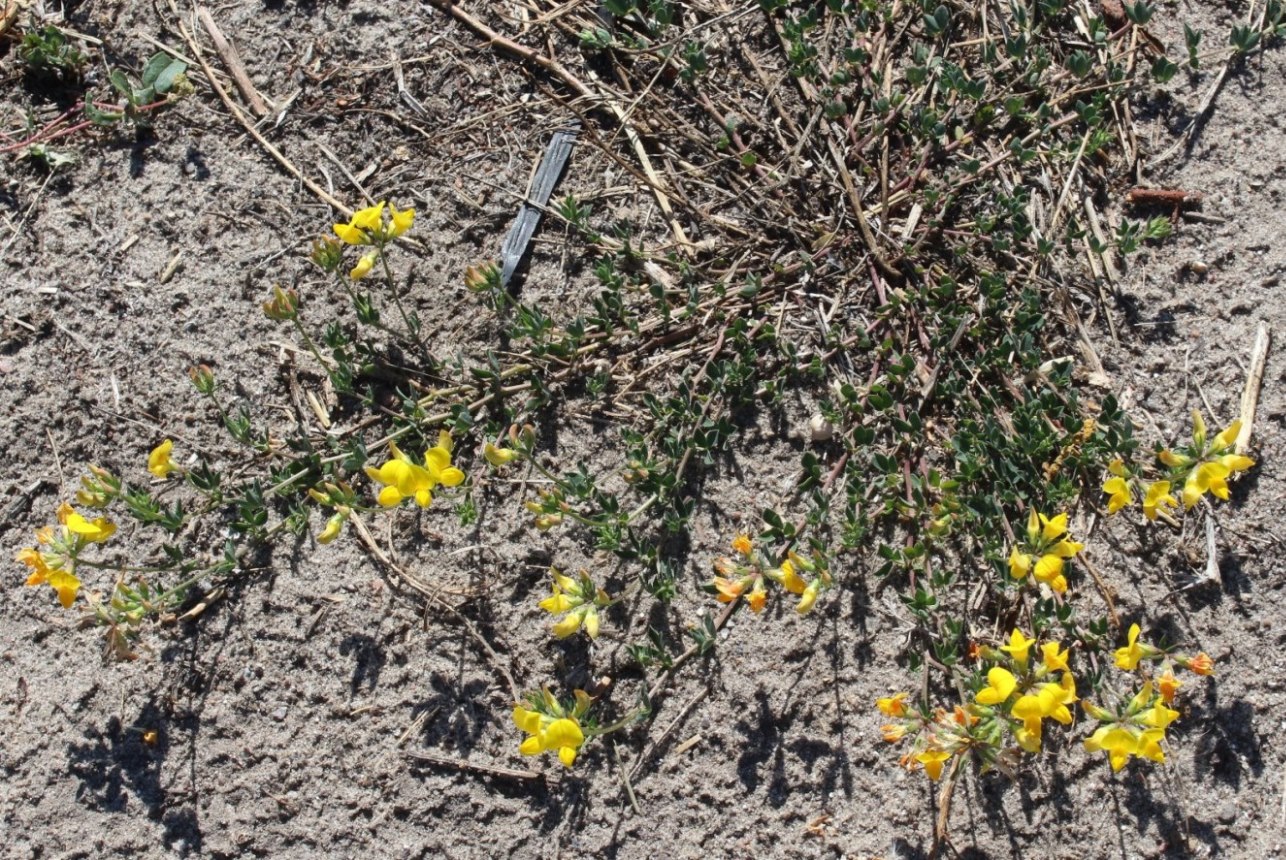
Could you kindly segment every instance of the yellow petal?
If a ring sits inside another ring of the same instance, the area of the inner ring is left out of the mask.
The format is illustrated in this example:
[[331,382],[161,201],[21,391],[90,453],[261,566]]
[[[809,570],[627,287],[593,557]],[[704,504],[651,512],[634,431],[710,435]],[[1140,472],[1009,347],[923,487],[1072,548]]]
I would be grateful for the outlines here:
[[377,231],[382,228],[383,214],[386,204],[383,200],[374,206],[362,209],[355,212],[350,222],[352,226],[365,231]]
[[466,476],[460,469],[453,467],[448,467],[440,472],[438,477],[441,484],[448,487],[454,487],[459,485],[464,482]]
[[1045,542],[1050,542],[1055,540],[1067,531],[1068,516],[1065,512],[1052,518],[1047,518],[1042,515],[1041,519],[1043,523],[1042,537]]
[[1213,441],[1212,448],[1213,453],[1217,453],[1232,446],[1240,432],[1242,425],[1242,420],[1236,420],[1223,431],[1217,435]]
[[165,478],[174,468],[171,459],[173,444],[172,440],[166,439],[153,449],[149,455],[147,468],[150,473],[159,478]]
[[540,738],[537,734],[525,739],[520,746],[520,752],[522,755],[531,756],[537,755],[543,751]]
[[583,620],[581,614],[573,612],[565,616],[553,625],[552,630],[554,636],[559,639],[567,638],[573,635],[580,629]]
[[1060,556],[1053,553],[1049,553],[1042,556],[1035,566],[1034,577],[1039,581],[1049,583],[1062,575],[1064,562]]
[[1015,579],[1023,579],[1030,572],[1032,564],[1032,559],[1030,555],[1021,552],[1015,547],[1012,551],[1008,561],[1011,577]]
[[517,727],[521,730],[530,734],[535,734],[539,732],[541,720],[541,716],[538,712],[518,706],[515,706],[513,713],[513,719]]
[[355,245],[370,244],[369,236],[363,231],[350,224],[334,224],[333,229],[336,235],[346,244]]
[[415,211],[409,207],[407,209],[399,211],[393,204],[389,204],[389,209],[391,224],[390,235],[394,237],[400,236],[408,230],[413,224],[415,216]]
[[405,498],[396,486],[387,486],[382,488],[377,497],[377,502],[383,507],[393,507],[399,505],[404,498]]
[[362,256],[350,272],[350,278],[355,281],[366,277],[372,269],[376,260],[376,253],[369,253]]

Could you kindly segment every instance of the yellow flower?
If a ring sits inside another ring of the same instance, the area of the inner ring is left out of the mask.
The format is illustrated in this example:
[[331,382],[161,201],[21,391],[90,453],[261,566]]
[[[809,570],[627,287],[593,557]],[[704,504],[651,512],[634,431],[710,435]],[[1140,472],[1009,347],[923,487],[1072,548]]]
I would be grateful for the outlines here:
[[1012,551],[1008,561],[1011,577],[1015,579],[1022,579],[1026,577],[1030,571],[1032,566],[1032,557],[1028,554],[1022,553],[1016,546]]
[[1060,650],[1060,644],[1056,642],[1047,642],[1041,646],[1042,662],[1047,672],[1068,671],[1068,650]]
[[548,751],[555,751],[564,766],[570,768],[585,740],[582,728],[577,720],[566,716],[556,718],[519,706],[514,708],[513,719],[518,728],[531,736],[525,739],[519,749],[523,755],[533,756]]
[[1148,486],[1143,503],[1143,510],[1146,518],[1151,521],[1155,520],[1160,512],[1165,512],[1167,507],[1174,508],[1178,506],[1178,501],[1170,492],[1171,482],[1162,480],[1153,483]]
[[932,781],[936,781],[940,778],[944,763],[951,758],[951,753],[941,749],[931,747],[917,754],[912,758],[924,766],[926,773]]
[[484,458],[493,466],[499,468],[521,458],[521,452],[511,449],[501,448],[488,441],[484,446]]
[[732,540],[732,549],[739,554],[748,558],[751,554],[753,549],[753,544],[749,536],[744,534],[739,534]]
[[876,699],[876,705],[878,710],[885,715],[895,717],[900,717],[904,716],[909,712],[905,701],[909,694],[906,692],[899,692],[890,697]]
[[[1108,511],[1109,515],[1113,514],[1133,503],[1132,487],[1126,477],[1115,475],[1103,483],[1102,488],[1105,493],[1109,494]],[[1114,462],[1119,463],[1119,460]]]
[[583,614],[578,612],[571,612],[555,623],[552,629],[554,636],[559,639],[564,639],[569,637],[577,632],[581,628],[584,618]]
[[415,211],[409,207],[407,209],[399,211],[391,202],[389,205],[390,223],[389,235],[395,238],[400,236],[408,230],[412,226],[415,216]]
[[465,480],[464,472],[450,465],[452,441],[449,433],[441,431],[438,445],[426,451],[423,467],[417,464],[397,447],[395,443],[390,443],[392,458],[378,468],[367,466],[365,472],[373,480],[384,485],[376,499],[382,507],[394,507],[409,497],[421,507],[428,507],[432,501],[432,490],[439,484],[450,487],[457,486]]
[[803,615],[811,611],[822,588],[823,584],[822,577],[811,580],[801,595],[796,610],[798,614]]
[[1013,674],[1001,667],[993,667],[987,674],[987,686],[981,689],[976,695],[975,699],[979,704],[988,705],[995,705],[1006,701],[1017,686],[1017,681]]
[[1083,744],[1088,752],[1107,751],[1112,771],[1119,771],[1125,764],[1131,755],[1137,755],[1139,750],[1139,737],[1127,728],[1116,724],[1099,727]]
[[1114,662],[1117,667],[1126,671],[1134,671],[1142,658],[1146,655],[1145,648],[1137,642],[1141,629],[1136,622],[1128,629],[1127,646],[1117,649],[1114,654]]
[[567,576],[551,566],[552,594],[538,603],[541,609],[553,615],[567,614],[553,625],[553,634],[560,639],[567,638],[583,628],[592,640],[597,637],[599,630],[598,608],[610,605],[611,600],[605,592],[595,587],[588,573],[582,569],[576,577]]
[[366,277],[372,269],[377,258],[375,251],[362,256],[350,272],[350,278],[355,281]]
[[1000,650],[1007,652],[1017,664],[1023,665],[1027,664],[1030,647],[1035,643],[1035,639],[1027,639],[1019,629],[1015,628],[1012,632],[1009,640],[1009,644],[1002,646]]
[[465,473],[451,465],[451,455],[453,448],[453,442],[450,433],[444,430],[439,433],[438,444],[425,453],[425,465],[432,471],[436,471],[436,481],[449,488],[457,486],[465,480]]
[[1157,678],[1157,688],[1162,701],[1166,704],[1173,702],[1175,696],[1182,685],[1182,681],[1178,680],[1171,669],[1167,668],[1165,672]]
[[64,524],[69,531],[88,543],[97,543],[105,541],[111,537],[116,531],[116,526],[106,519],[99,517],[91,521],[77,513],[71,512],[64,518]]
[[[334,224],[333,228],[336,235],[344,242],[351,245],[382,244],[405,233],[413,224],[415,213],[413,209],[397,210],[395,206],[382,201],[378,204],[357,211],[347,224]],[[386,205],[390,216],[389,223],[385,224],[384,215]]]
[[1216,454],[1220,453],[1233,445],[1240,432],[1242,425],[1242,421],[1237,419],[1223,431],[1216,436],[1211,445],[1211,453]]
[[171,439],[166,439],[156,447],[149,454],[147,470],[157,478],[165,479],[175,468],[171,458],[173,443]]
[[1158,703],[1140,715],[1144,724],[1154,728],[1164,730],[1181,714],[1176,710],[1170,709],[1162,703]]
[[1023,695],[1016,701],[1011,710],[1013,716],[1023,721],[1025,733],[1019,740],[1024,749],[1033,752],[1039,749],[1041,737],[1041,720],[1047,718],[1053,719],[1065,725],[1072,723],[1072,717],[1067,705],[1077,701],[1075,694],[1074,681],[1070,673],[1064,673],[1060,683],[1042,683],[1036,692]]
[[794,565],[790,559],[785,559],[779,569],[779,576],[778,580],[787,591],[794,594],[803,594],[809,585],[798,573]]
[[367,245],[372,243],[382,228],[383,214],[386,203],[382,201],[378,204],[355,212],[348,224],[334,224],[333,228],[336,235],[344,242],[351,245]]
[[377,468],[369,466],[365,467],[365,472],[372,480],[384,485],[377,497],[378,504],[385,507],[398,506],[404,499],[411,498],[421,507],[428,507],[432,501],[432,490],[435,484],[434,477],[427,469],[416,464],[397,447],[395,443],[390,443],[390,448],[393,458]]
[[751,611],[757,614],[763,611],[765,607],[767,598],[767,592],[762,578],[758,578],[752,590],[746,595],[746,601]]
[[336,513],[328,519],[326,526],[323,530],[317,537],[317,541],[322,544],[328,544],[340,535],[346,517],[340,513]]

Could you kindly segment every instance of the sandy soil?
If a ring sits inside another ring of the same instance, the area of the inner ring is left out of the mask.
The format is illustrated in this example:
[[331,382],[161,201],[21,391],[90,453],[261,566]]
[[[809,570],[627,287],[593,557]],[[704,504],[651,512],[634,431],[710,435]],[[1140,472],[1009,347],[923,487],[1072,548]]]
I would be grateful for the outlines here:
[[[813,616],[740,616],[722,633],[718,657],[680,676],[652,723],[587,752],[573,772],[518,756],[509,685],[462,627],[390,578],[353,540],[320,547],[310,539],[281,545],[199,619],[149,633],[140,661],[105,664],[100,632],[59,607],[47,589],[24,588],[21,565],[9,564],[0,605],[0,814],[5,824],[0,856],[17,858],[130,857],[926,857],[932,840],[935,794],[923,775],[903,772],[881,738],[872,700],[904,685],[897,623],[882,608],[886,596],[859,583]],[[294,283],[319,307],[343,295],[318,294],[299,260],[332,213],[271,161],[194,75],[199,91],[161,119],[154,137],[76,141],[81,163],[50,178],[5,156],[0,189],[3,307],[0,335],[0,543],[9,555],[27,544],[91,462],[142,480],[148,449],[169,436],[180,452],[230,459],[233,452],[189,387],[186,368],[208,362],[269,425],[294,420],[286,380],[305,361],[281,349],[288,335],[259,310],[272,282]],[[952,809],[953,844],[963,857],[1274,857],[1285,839],[1282,587],[1281,523],[1286,515],[1286,367],[1273,344],[1255,426],[1256,469],[1218,513],[1219,581],[1187,587],[1205,566],[1205,533],[1159,536],[1121,518],[1095,524],[1090,547],[1117,594],[1117,611],[1215,656],[1219,672],[1191,697],[1168,764],[1113,774],[1070,741],[1020,781],[968,775]],[[257,88],[274,100],[299,95],[272,140],[338,196],[357,200],[347,173],[421,212],[416,234],[429,250],[399,260],[416,271],[415,306],[436,331],[435,357],[446,362],[494,334],[460,281],[465,265],[496,252],[520,190],[550,131],[568,119],[522,75],[432,8],[358,3],[227,3],[214,12],[241,49]],[[1205,195],[1173,237],[1132,257],[1109,305],[1116,336],[1101,316],[1088,322],[1106,370],[1148,444],[1182,439],[1189,408],[1202,408],[1220,428],[1235,416],[1257,327],[1286,330],[1283,242],[1286,55],[1273,49],[1232,70],[1192,142],[1139,177],[1141,182]],[[480,520],[463,529],[447,505],[378,525],[401,560],[455,593],[485,594],[468,611],[524,689],[566,670],[574,681],[629,671],[620,630],[593,645],[549,645],[536,604],[551,558],[565,569],[606,564],[563,537],[532,537],[518,508],[522,490],[478,470]],[[801,428],[750,422],[734,462],[710,478],[675,608],[658,621],[679,630],[712,604],[696,587],[731,535],[784,492],[782,464],[798,460]],[[88,1],[68,10],[68,25],[108,43],[114,63],[139,63],[155,50],[145,35],[181,45],[152,4]],[[1220,67],[1142,93],[1135,106],[1142,163],[1162,154],[1188,124]],[[543,236],[530,288],[582,305],[586,260],[566,259],[558,236]],[[622,456],[601,416],[567,416],[557,432],[565,457],[612,467]],[[1215,43],[1246,10],[1168,5],[1151,29],[1181,55],[1181,19],[1196,22]],[[12,51],[0,61],[6,131],[45,96],[21,85]],[[588,147],[567,188],[589,196],[630,182]],[[634,189],[602,197],[604,211],[646,210],[651,198]],[[405,108],[389,63],[397,56],[423,114]],[[640,815],[624,796],[620,764],[630,770]],[[513,779],[494,769],[533,767],[544,780]],[[465,771],[413,757],[469,761]],[[1108,202],[1109,216],[1126,212],[1124,194]],[[157,277],[179,255],[179,269],[166,284]],[[665,237],[659,221],[641,241]]]

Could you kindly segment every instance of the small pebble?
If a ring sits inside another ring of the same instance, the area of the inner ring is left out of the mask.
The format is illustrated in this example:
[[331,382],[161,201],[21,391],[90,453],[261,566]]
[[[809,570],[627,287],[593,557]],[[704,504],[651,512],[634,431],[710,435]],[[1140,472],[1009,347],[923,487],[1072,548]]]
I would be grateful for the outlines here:
[[288,714],[288,709],[284,706],[280,706],[274,710],[271,715],[274,719],[280,722],[285,720]]
[[809,438],[813,441],[817,442],[826,441],[832,438],[834,434],[834,427],[825,417],[820,414],[816,414],[810,419],[808,428]]

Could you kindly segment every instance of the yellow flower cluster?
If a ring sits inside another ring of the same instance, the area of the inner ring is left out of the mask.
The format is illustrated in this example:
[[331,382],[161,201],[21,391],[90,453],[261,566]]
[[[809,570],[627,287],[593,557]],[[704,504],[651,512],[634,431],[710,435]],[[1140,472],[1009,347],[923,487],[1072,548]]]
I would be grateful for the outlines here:
[[791,550],[779,566],[775,567],[754,548],[753,542],[748,535],[740,534],[731,543],[736,558],[722,557],[715,560],[713,566],[717,575],[711,584],[720,602],[729,604],[743,597],[751,610],[757,614],[765,608],[768,596],[767,582],[772,581],[788,592],[800,596],[795,610],[802,615],[811,611],[819,595],[832,585],[832,578],[823,560],[819,558],[805,558]]
[[553,582],[551,595],[539,602],[539,607],[552,615],[563,615],[552,627],[553,635],[560,639],[570,637],[583,628],[590,639],[595,639],[599,631],[599,610],[611,605],[612,601],[606,592],[594,585],[588,573],[583,570],[574,578],[563,574],[552,567],[550,571]]
[[1146,677],[1142,687],[1136,694],[1114,711],[1098,706],[1087,700],[1081,703],[1087,713],[1101,724],[1083,744],[1088,752],[1106,751],[1112,771],[1120,770],[1132,756],[1159,762],[1165,762],[1165,754],[1161,744],[1165,739],[1165,730],[1179,715],[1179,711],[1170,708],[1182,683],[1174,674],[1175,664],[1201,676],[1213,674],[1213,662],[1204,652],[1192,657],[1169,653],[1140,639],[1140,626],[1132,623],[1127,635],[1127,644],[1114,652],[1114,663],[1120,670],[1132,672],[1140,671],[1152,662],[1160,662],[1162,671],[1155,677]]
[[[1166,468],[1166,477],[1146,483],[1128,469],[1122,460],[1116,458],[1108,467],[1110,476],[1101,487],[1108,496],[1108,513],[1113,514],[1133,504],[1136,488],[1142,491],[1142,509],[1147,520],[1156,520],[1159,516],[1168,519],[1170,511],[1178,508],[1181,501],[1185,510],[1191,509],[1207,492],[1223,501],[1229,498],[1228,478],[1255,465],[1253,459],[1231,451],[1241,430],[1242,422],[1238,419],[1212,439],[1207,440],[1207,428],[1200,413],[1194,409],[1192,415],[1193,425],[1192,444],[1176,449],[1163,449],[1156,457]],[[1174,487],[1182,487],[1177,498],[1172,491]]]
[[546,688],[538,694],[529,694],[526,708],[523,704],[516,705],[513,712],[513,720],[517,727],[528,735],[519,748],[522,755],[533,756],[545,752],[555,752],[564,766],[570,769],[586,739],[585,719],[593,700],[583,689],[574,691],[575,705],[570,709],[563,706]]
[[466,479],[464,473],[450,463],[453,445],[450,433],[444,430],[440,432],[437,445],[425,452],[423,466],[417,463],[399,449],[394,442],[389,445],[392,458],[377,468],[368,465],[364,471],[372,480],[384,485],[376,498],[382,507],[393,507],[408,499],[413,499],[419,507],[428,507],[432,501],[432,492],[437,486],[456,487]]
[[75,572],[77,558],[84,547],[107,540],[116,532],[116,526],[105,518],[88,519],[64,502],[57,510],[59,527],[45,526],[36,532],[37,543],[44,549],[33,547],[24,548],[17,553],[16,560],[32,569],[25,583],[30,587],[47,583],[54,589],[62,606],[70,609],[82,584]]
[[335,236],[349,245],[372,245],[381,246],[394,238],[401,236],[412,226],[415,216],[414,209],[408,208],[400,211],[393,205],[382,201],[374,206],[358,210],[346,224],[333,224]]
[[930,778],[936,781],[952,756],[973,749],[989,764],[998,764],[1004,734],[1009,733],[1021,749],[1032,754],[1041,749],[1044,720],[1051,720],[1069,726],[1074,719],[1068,706],[1077,702],[1075,679],[1068,666],[1069,651],[1053,640],[1039,645],[1039,660],[1033,660],[1033,649],[1039,642],[1014,628],[1007,643],[996,648],[982,647],[976,650],[979,657],[992,664],[980,681],[972,702],[947,711],[940,708],[927,717],[908,708],[905,692],[875,701],[878,711],[897,720],[882,727],[883,738],[892,743],[912,734],[917,740],[901,762],[908,769],[923,767]]
[[1046,584],[1055,592],[1060,594],[1067,591],[1068,585],[1064,572],[1064,561],[1073,557],[1084,548],[1083,544],[1066,539],[1068,517],[1064,512],[1051,518],[1032,510],[1026,528],[1026,540],[1013,548],[1008,560],[1011,577],[1020,581],[1030,574],[1035,580]]

